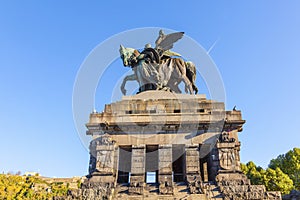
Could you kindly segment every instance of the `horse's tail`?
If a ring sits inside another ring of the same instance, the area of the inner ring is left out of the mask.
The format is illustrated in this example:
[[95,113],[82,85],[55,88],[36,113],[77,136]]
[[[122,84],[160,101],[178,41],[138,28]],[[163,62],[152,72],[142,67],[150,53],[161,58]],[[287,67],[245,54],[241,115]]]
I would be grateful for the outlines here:
[[194,63],[190,61],[186,61],[188,62],[185,62],[186,66],[186,75],[192,84],[192,87],[195,92],[196,95],[198,93],[198,89],[196,85],[195,86],[196,76],[196,68]]

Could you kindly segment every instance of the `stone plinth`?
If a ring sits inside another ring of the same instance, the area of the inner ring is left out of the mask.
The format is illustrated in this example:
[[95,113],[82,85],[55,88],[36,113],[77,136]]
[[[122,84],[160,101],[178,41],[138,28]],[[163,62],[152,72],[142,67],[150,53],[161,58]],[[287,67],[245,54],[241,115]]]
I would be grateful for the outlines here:
[[104,111],[100,113],[95,112],[90,114],[90,120],[86,125],[88,129],[86,134],[93,136],[90,148],[91,157],[88,178],[82,187],[81,192],[93,190],[98,191],[98,196],[109,199],[176,199],[213,199],[257,199],[281,199],[279,194],[266,192],[264,186],[253,186],[240,169],[240,143],[238,139],[238,132],[242,131],[242,127],[245,122],[242,118],[241,111],[236,110],[226,111],[224,103],[206,99],[205,95],[197,95],[177,94],[161,91],[147,91],[133,96],[124,96],[122,100],[105,105]]

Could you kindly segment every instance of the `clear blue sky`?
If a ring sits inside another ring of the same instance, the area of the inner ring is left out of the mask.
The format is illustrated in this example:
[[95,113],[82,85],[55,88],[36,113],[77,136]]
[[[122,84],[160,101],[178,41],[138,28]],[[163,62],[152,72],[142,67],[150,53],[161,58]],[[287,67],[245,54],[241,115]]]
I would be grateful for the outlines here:
[[[207,49],[217,40],[215,47],[210,53],[221,73],[226,91],[226,108],[231,109],[235,105],[242,110],[243,116],[247,121],[240,136],[242,144],[241,157],[243,163],[252,160],[257,164],[266,167],[270,159],[295,147],[300,147],[299,127],[300,123],[300,96],[299,92],[300,76],[300,1],[196,1],[152,1],[147,3],[140,1],[20,1],[1,1],[0,6],[0,119],[0,170],[5,172],[12,171],[37,171],[43,175],[60,177],[79,176],[87,174],[89,155],[78,137],[72,115],[72,95],[75,78],[82,62],[92,49],[110,36],[129,29],[153,26],[183,31]],[[111,94],[97,94],[96,108],[101,111],[106,98]]]

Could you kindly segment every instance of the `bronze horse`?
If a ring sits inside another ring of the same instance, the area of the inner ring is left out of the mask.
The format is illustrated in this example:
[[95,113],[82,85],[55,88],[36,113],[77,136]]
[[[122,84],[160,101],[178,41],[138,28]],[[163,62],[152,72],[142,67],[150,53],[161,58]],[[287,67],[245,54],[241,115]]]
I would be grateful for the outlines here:
[[138,81],[140,87],[139,92],[147,90],[153,90],[157,89],[168,90],[168,89],[177,93],[182,93],[178,86],[182,80],[185,84],[185,92],[192,94],[197,94],[198,90],[195,84],[196,72],[196,68],[194,64],[190,61],[186,62],[181,58],[164,57],[157,62],[146,61],[145,59],[137,60],[137,59],[141,54],[138,50],[131,48],[126,48],[121,45],[120,48],[120,53],[124,66],[130,66],[134,73],[125,77],[122,82],[121,89],[122,92],[125,96],[126,92],[125,85],[127,81]]

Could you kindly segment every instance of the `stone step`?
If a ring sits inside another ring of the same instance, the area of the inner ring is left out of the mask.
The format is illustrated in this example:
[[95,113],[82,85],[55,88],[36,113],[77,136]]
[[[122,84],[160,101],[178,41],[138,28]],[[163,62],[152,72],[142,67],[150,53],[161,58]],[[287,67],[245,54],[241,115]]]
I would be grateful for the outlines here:
[[[178,195],[173,195],[175,196],[169,195],[139,195],[133,195],[129,196],[123,195],[115,197],[114,200],[209,200],[206,196],[205,194],[194,194],[184,195],[180,194]],[[222,200],[218,198],[216,199],[214,198],[213,200]]]
[[212,199],[214,200],[219,199],[223,199],[221,195],[221,193],[219,187],[211,183],[207,182],[205,184],[204,182],[204,186],[206,189],[206,194],[208,199]]
[[190,194],[189,191],[188,186],[183,182],[181,183],[177,183],[175,184],[174,195],[160,195],[159,192],[159,188],[158,184],[149,184],[147,185],[145,190],[144,195],[128,195],[128,186],[126,185],[119,185],[117,189],[118,191],[118,195],[112,199],[121,200],[155,200],[197,200],[223,200],[219,189],[220,188],[215,185],[207,185],[207,194]]

